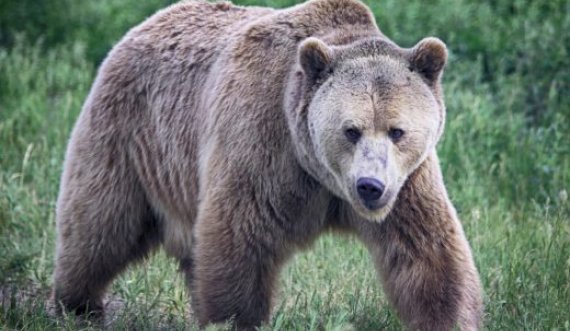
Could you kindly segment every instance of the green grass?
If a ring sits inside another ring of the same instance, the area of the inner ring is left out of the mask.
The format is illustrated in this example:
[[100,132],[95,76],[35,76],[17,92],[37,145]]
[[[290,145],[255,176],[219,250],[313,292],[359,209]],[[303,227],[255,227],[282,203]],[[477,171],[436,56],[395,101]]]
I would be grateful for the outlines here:
[[[444,80],[448,113],[446,131],[438,149],[448,188],[466,230],[485,289],[487,330],[570,330],[570,158],[570,9],[569,1],[466,1],[437,0],[429,2],[387,0],[371,3],[381,29],[401,46],[410,46],[426,35],[437,35],[450,47],[450,62]],[[0,292],[0,329],[37,330],[57,328],[92,329],[98,326],[68,318],[53,320],[46,314],[45,303],[49,293],[55,243],[54,207],[67,139],[102,57],[129,27],[171,1],[108,0],[93,2],[47,0],[43,2],[6,0],[0,6]],[[355,239],[326,235],[310,250],[296,256],[281,275],[281,291],[270,323],[263,330],[398,330],[402,328],[382,293],[366,250]],[[119,277],[110,293],[124,304],[112,325],[118,329],[191,329],[186,290],[173,262],[160,253]],[[250,3],[282,7],[296,2],[287,0],[246,1]]]

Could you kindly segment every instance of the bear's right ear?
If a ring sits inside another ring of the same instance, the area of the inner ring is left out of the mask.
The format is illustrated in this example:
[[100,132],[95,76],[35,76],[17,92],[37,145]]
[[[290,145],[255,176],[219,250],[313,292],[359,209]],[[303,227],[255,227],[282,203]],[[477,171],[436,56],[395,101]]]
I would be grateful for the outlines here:
[[317,38],[309,37],[300,44],[299,49],[299,62],[307,78],[313,82],[323,77],[330,67],[331,63],[331,56],[332,52],[326,44]]
[[422,40],[415,46],[413,47],[409,56],[410,64],[410,70],[416,71],[422,75],[430,84],[437,82],[441,76],[447,60],[448,54],[446,46],[440,39],[430,37]]

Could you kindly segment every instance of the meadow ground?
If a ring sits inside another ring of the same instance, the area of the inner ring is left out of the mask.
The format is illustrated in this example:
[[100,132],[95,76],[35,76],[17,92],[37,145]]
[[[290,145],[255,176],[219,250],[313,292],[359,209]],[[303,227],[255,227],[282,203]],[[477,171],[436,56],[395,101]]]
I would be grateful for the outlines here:
[[[438,148],[448,189],[465,227],[485,289],[486,315],[485,330],[570,330],[570,64],[570,2],[566,0],[543,1],[469,0],[397,1],[368,1],[383,32],[402,46],[411,46],[426,35],[439,36],[450,48],[450,62],[444,78],[448,115],[445,134]],[[78,322],[72,318],[54,320],[47,315],[45,304],[50,287],[55,243],[54,207],[66,142],[102,57],[128,28],[171,1],[104,0],[88,2],[68,0],[3,0],[0,4],[0,329],[15,330],[74,329],[95,329],[99,326]],[[365,248],[354,239],[328,235],[317,241],[313,248],[296,256],[284,271],[280,281],[281,289],[271,322],[262,330],[398,330],[402,328],[382,293]],[[111,291],[117,310],[111,325],[117,329],[191,329],[186,290],[173,262],[160,252],[116,279]],[[235,1],[239,3],[283,7],[296,2],[291,0]]]

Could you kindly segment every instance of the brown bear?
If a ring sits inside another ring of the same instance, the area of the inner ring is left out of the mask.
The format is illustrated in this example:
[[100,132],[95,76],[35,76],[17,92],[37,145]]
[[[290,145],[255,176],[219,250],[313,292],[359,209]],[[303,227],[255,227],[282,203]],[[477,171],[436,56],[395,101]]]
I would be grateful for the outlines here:
[[480,281],[464,233],[446,193],[435,148],[444,128],[445,109],[440,81],[447,58],[446,46],[438,39],[426,38],[410,49],[400,48],[380,32],[368,7],[355,0],[314,0],[283,10],[198,1],[183,2],[164,9],[130,31],[111,51],[100,69],[70,139],[56,211],[58,233],[53,298],[60,307],[80,312],[101,310],[104,291],[116,275],[160,245],[180,263],[190,289],[193,309],[199,325],[232,320],[236,328],[253,328],[268,320],[277,276],[283,264],[299,248],[307,247],[319,234],[329,230],[355,234],[370,250],[389,300],[409,329],[419,330],[479,329],[482,310]]

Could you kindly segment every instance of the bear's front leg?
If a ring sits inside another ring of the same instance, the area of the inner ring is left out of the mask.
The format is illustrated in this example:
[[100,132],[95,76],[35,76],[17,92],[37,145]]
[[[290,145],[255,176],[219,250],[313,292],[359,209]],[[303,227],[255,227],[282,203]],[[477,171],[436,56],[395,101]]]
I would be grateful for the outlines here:
[[412,174],[400,192],[395,206],[386,220],[379,224],[360,219],[356,220],[356,226],[360,236],[370,250],[383,283],[385,291],[399,315],[408,327],[413,330],[450,330],[457,324],[461,330],[478,330],[481,323],[482,309],[481,288],[479,279],[463,229],[449,200],[444,186],[436,154],[434,153]]
[[218,192],[217,196],[209,196],[202,203],[195,229],[194,269],[193,273],[192,298],[194,312],[201,327],[211,323],[222,323],[230,320],[238,329],[253,329],[269,319],[273,288],[282,257],[279,247],[283,246],[278,231],[264,215],[264,211],[259,207],[265,205],[256,199],[255,194],[244,195],[243,191],[231,196]]

